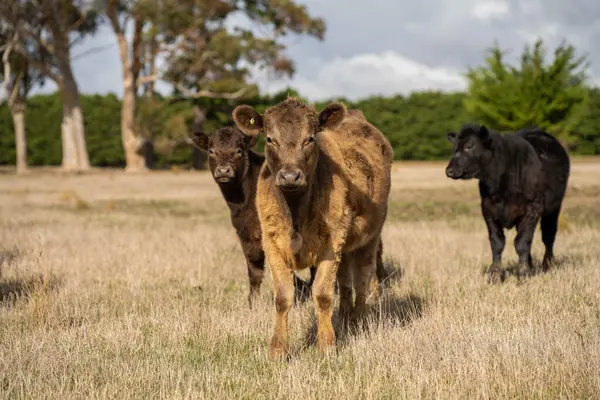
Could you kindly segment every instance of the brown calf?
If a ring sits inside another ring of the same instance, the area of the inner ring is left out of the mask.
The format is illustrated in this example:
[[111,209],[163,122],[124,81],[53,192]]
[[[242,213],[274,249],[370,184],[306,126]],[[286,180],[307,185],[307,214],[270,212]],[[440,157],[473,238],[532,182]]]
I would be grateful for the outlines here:
[[[372,275],[376,268],[376,258],[382,228],[386,217],[393,152],[391,145],[381,132],[363,118],[347,112],[344,104],[332,103],[319,114],[312,108],[293,98],[288,99],[267,109],[263,116],[248,105],[237,106],[232,115],[238,127],[248,136],[255,137],[263,130],[266,136],[266,162],[262,167],[258,181],[256,203],[263,236],[263,247],[270,266],[275,295],[276,321],[269,353],[272,358],[284,357],[288,351],[288,313],[294,301],[293,271],[316,265],[317,271],[312,293],[318,316],[317,344],[323,351],[335,345],[335,335],[331,321],[334,290],[337,276],[340,293],[340,314],[355,321],[366,312],[366,300]],[[352,284],[356,293],[356,301],[352,301]]]

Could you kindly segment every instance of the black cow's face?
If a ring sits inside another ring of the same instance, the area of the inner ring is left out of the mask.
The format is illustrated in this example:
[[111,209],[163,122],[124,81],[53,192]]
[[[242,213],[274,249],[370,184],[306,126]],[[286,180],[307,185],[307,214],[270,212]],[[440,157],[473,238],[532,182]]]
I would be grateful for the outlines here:
[[249,166],[248,151],[253,147],[257,139],[246,136],[236,128],[232,127],[226,127],[218,130],[209,136],[201,132],[195,133],[192,139],[193,144],[200,149],[209,153],[209,166],[214,179],[219,184],[227,184],[240,181],[246,174]]
[[449,140],[453,146],[453,153],[446,170],[446,174],[449,178],[456,179],[468,179],[479,178],[481,169],[482,160],[490,154],[491,150],[491,142],[488,129],[483,125],[478,127],[466,126],[458,133],[450,131],[447,135]]

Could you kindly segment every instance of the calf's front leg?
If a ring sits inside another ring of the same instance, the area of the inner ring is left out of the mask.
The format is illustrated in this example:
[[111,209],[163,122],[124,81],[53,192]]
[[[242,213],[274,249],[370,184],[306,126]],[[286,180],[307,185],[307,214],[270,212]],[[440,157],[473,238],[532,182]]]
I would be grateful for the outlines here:
[[488,273],[488,283],[500,283],[506,279],[506,272],[502,267],[502,254],[505,247],[506,240],[505,237],[504,230],[501,224],[490,217],[486,217],[485,219],[488,231],[489,238],[492,254],[492,264]]
[[276,311],[275,326],[269,349],[269,355],[271,359],[282,359],[287,357],[289,353],[288,318],[288,314],[294,302],[294,275],[292,270],[287,264],[282,256],[276,251],[272,251],[267,254],[272,278]]
[[313,295],[313,299],[317,313],[318,326],[317,337],[317,345],[321,351],[326,351],[335,346],[336,339],[332,324],[332,320],[333,298],[334,294],[338,268],[341,256],[342,255],[331,252],[318,263],[316,275],[312,291]]

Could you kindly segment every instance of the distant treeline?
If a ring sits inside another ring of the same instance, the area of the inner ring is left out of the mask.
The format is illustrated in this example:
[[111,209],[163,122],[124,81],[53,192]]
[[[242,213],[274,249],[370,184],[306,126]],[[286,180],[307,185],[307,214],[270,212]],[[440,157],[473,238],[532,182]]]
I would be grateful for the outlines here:
[[[446,132],[457,129],[466,122],[480,122],[470,116],[464,104],[465,93],[417,92],[408,96],[372,97],[355,102],[340,99],[350,108],[359,108],[369,120],[385,134],[393,145],[396,160],[429,160],[444,159],[450,155],[450,146],[446,139]],[[141,103],[138,119],[138,128],[146,138],[152,138],[155,165],[160,168],[173,166],[190,167],[193,162],[193,151],[182,139],[191,132],[193,121],[192,104],[188,101],[174,102],[167,98],[154,98],[151,103]],[[97,167],[125,167],[125,162],[120,129],[121,103],[115,95],[82,95],[82,104],[90,163]],[[61,145],[62,102],[58,94],[34,96],[27,100],[26,116],[27,156],[30,165],[61,165]],[[566,141],[571,153],[579,155],[600,155],[600,89],[590,89],[587,108]],[[0,107],[0,165],[15,165],[15,137],[12,120],[8,107]],[[230,112],[236,104],[222,100],[207,100],[196,104],[208,113],[204,128],[208,133],[220,126],[232,124]],[[289,94],[298,95],[290,90],[271,96],[261,96],[244,102],[253,105],[260,111],[284,98]],[[328,102],[314,103],[316,110],[322,109]],[[262,140],[258,143],[261,150],[263,145]]]

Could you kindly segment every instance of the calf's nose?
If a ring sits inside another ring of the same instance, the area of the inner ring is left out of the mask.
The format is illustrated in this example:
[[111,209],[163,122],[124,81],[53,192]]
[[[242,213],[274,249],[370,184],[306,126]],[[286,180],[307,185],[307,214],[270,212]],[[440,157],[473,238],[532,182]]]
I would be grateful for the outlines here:
[[293,184],[297,183],[300,179],[300,172],[298,171],[291,171],[287,170],[285,171],[281,171],[279,172],[282,183],[287,184]]
[[454,172],[452,167],[447,167],[446,169],[446,173],[447,177],[451,177],[453,176],[453,172]]
[[218,166],[215,171],[215,176],[218,177],[232,177],[233,175],[233,170],[231,166]]

